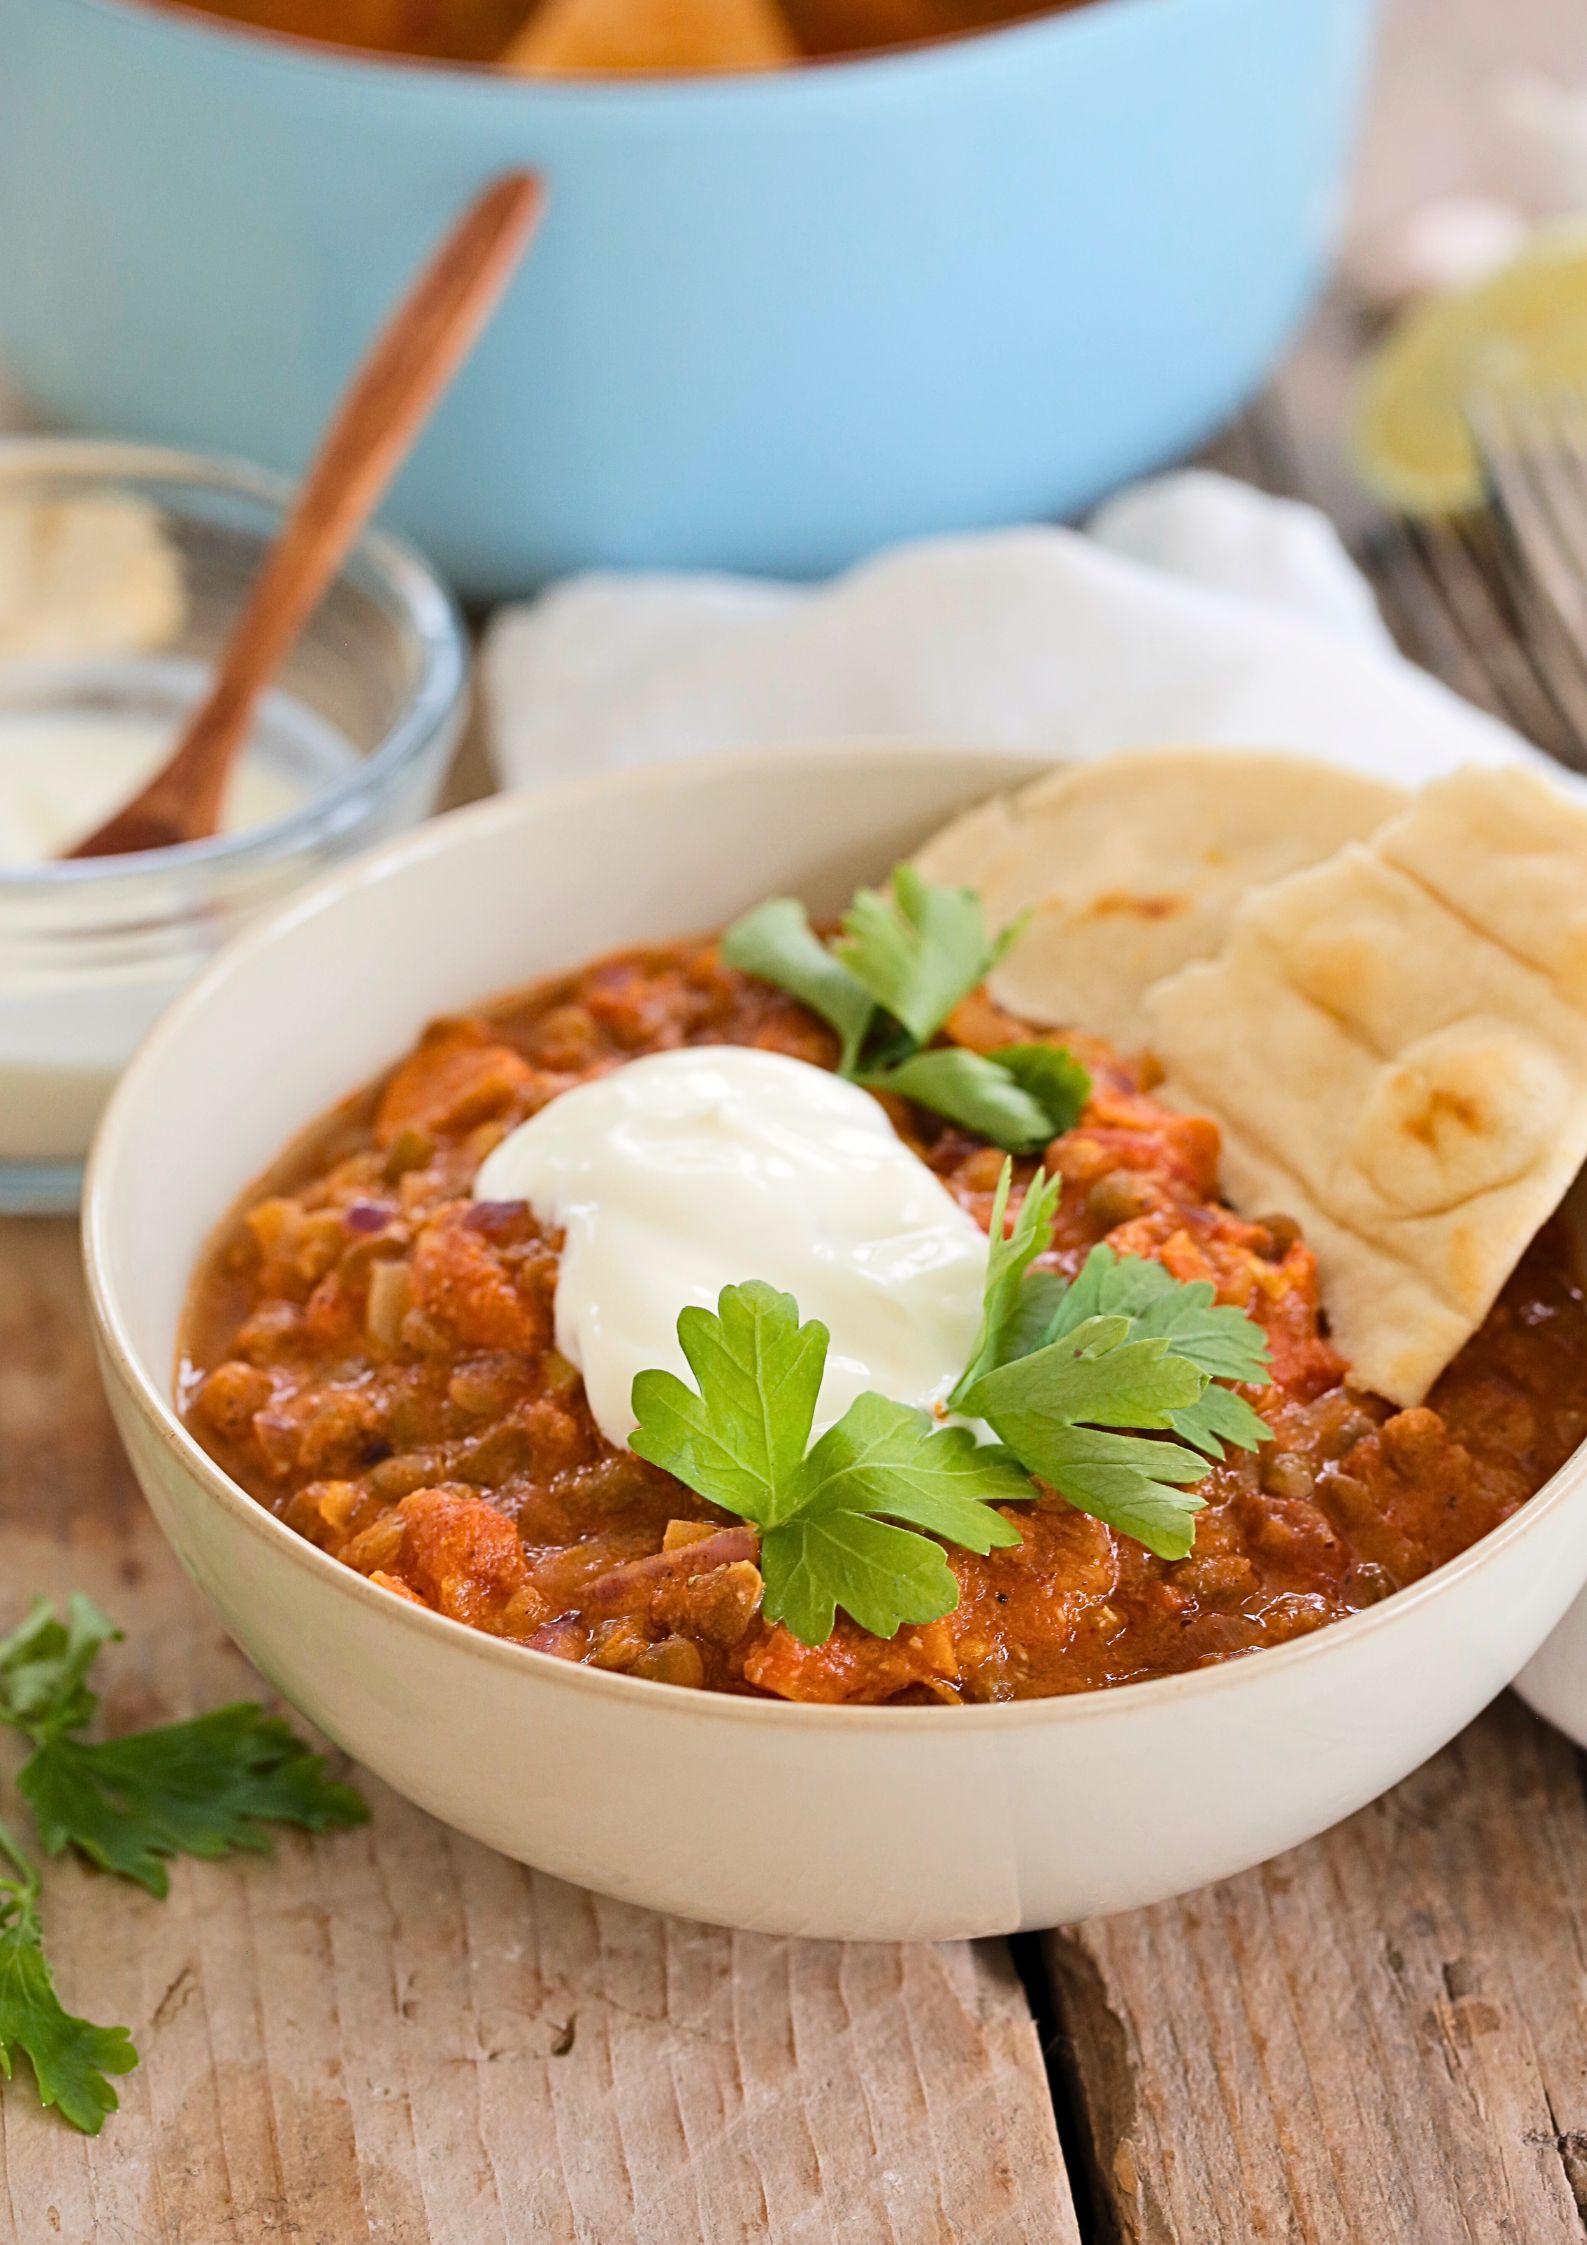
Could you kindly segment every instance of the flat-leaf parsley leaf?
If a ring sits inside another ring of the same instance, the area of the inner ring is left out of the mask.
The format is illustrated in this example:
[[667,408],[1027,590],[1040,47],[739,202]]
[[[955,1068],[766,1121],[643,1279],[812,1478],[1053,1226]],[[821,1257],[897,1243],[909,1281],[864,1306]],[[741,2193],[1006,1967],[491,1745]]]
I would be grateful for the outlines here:
[[1250,1404],[1218,1381],[1263,1382],[1270,1362],[1264,1334],[1241,1310],[1218,1305],[1210,1283],[1180,1281],[1152,1258],[1120,1257],[1104,1244],[1094,1248],[1073,1284],[1031,1267],[1050,1244],[1057,1203],[1056,1180],[1033,1183],[1009,1236],[1003,1234],[1012,1171],[1006,1166],[995,1197],[983,1324],[970,1367],[950,1398],[954,1407],[984,1419],[1026,1468],[1074,1504],[1168,1559],[1188,1555],[1204,1500],[1192,1492],[1229,1443],[1254,1449],[1269,1432]]
[[[80,1737],[98,1705],[87,1676],[101,1647],[121,1635],[91,1601],[78,1593],[69,1602],[64,1622],[43,1598],[0,1643],[0,1722],[19,1731],[34,1747],[17,1778],[49,1855],[74,1848],[95,1863],[163,1897],[169,1884],[163,1858],[179,1853],[205,1857],[269,1848],[266,1824],[281,1821],[318,1833],[366,1820],[368,1808],[353,1788],[330,1779],[323,1762],[282,1722],[243,1702],[194,1719],[92,1743]],[[38,1873],[5,1826],[0,1824],[0,2078],[11,2079],[18,2053],[29,2059],[40,2101],[86,2133],[96,2134],[119,2100],[108,2076],[131,2072],[139,2058],[125,2026],[103,2027],[68,2012],[57,1997],[44,1947]]]
[[71,1846],[100,1866],[163,1896],[169,1884],[163,1858],[181,1853],[211,1860],[235,1851],[269,1852],[268,1823],[284,1823],[317,1834],[364,1822],[368,1808],[357,1791],[328,1777],[322,1760],[285,1723],[244,1701],[192,1719],[96,1743],[66,1736],[50,1739],[27,1761],[16,1782],[34,1814],[43,1848],[53,1857]]
[[1072,1130],[1078,1123],[1092,1090],[1089,1072],[1067,1047],[1039,1041],[1025,1041],[997,1047],[986,1057],[1012,1078],[1043,1109],[1050,1137]]
[[841,1039],[840,1074],[853,1071],[876,1010],[872,996],[813,930],[805,907],[793,897],[774,898],[744,914],[727,932],[720,943],[723,959],[738,970],[788,991],[828,1023]]
[[989,1220],[989,1251],[980,1328],[970,1362],[949,1400],[956,1409],[977,1379],[1000,1364],[1028,1353],[1049,1337],[1048,1329],[1067,1290],[1058,1275],[1049,1273],[1050,1287],[1040,1288],[1030,1266],[1050,1245],[1063,1185],[1061,1176],[1038,1173],[1031,1182],[1011,1229],[1006,1223],[1013,1174],[1011,1162],[1003,1164]]
[[929,885],[911,865],[896,866],[885,888],[858,891],[834,943],[823,942],[798,900],[783,897],[758,905],[729,928],[720,945],[726,963],[791,993],[828,1023],[840,1038],[839,1073],[873,1090],[902,1096],[1013,1153],[1031,1153],[1077,1123],[1090,1092],[1090,1075],[1067,1048],[1038,1041],[1019,1042],[984,1053],[951,1043],[932,1045],[954,1008],[977,987],[1020,931],[1017,923],[992,938],[973,890]]
[[102,1645],[119,1639],[120,1633],[86,1596],[75,1592],[68,1602],[66,1621],[62,1623],[48,1599],[38,1598],[22,1622],[0,1642],[0,1718],[37,1739],[82,1727],[90,1720],[97,1702],[85,1679]]
[[64,1625],[43,1599],[0,1646],[0,1720],[23,1734],[35,1748],[17,1776],[17,1787],[32,1808],[46,1853],[54,1856],[72,1847],[102,1867],[163,1896],[169,1884],[162,1859],[180,1853],[211,1859],[237,1850],[268,1851],[267,1823],[285,1823],[320,1833],[365,1821],[368,1808],[354,1788],[330,1778],[323,1761],[283,1722],[251,1703],[239,1703],[184,1721],[92,1743],[76,1735],[91,1719],[97,1702],[85,1679],[98,1648],[119,1634],[87,1598],[71,1600]]
[[1091,1314],[1129,1315],[1137,1337],[1163,1336],[1176,1355],[1186,1358],[1206,1374],[1210,1383],[1197,1403],[1171,1416],[1174,1431],[1216,1461],[1223,1457],[1225,1443],[1252,1450],[1270,1437],[1265,1423],[1246,1400],[1218,1381],[1265,1384],[1270,1370],[1270,1352],[1262,1329],[1235,1307],[1216,1304],[1214,1287],[1207,1281],[1177,1281],[1161,1264],[1150,1258],[1121,1258],[1103,1243],[1095,1247],[1049,1324],[1044,1338],[1053,1340]]
[[18,2053],[29,2059],[41,2105],[57,2107],[70,2123],[87,2134],[96,2134],[120,2102],[108,2076],[126,2074],[137,2066],[138,2055],[125,2026],[103,2027],[66,2011],[56,1992],[44,1950],[38,1908],[39,1878],[4,1827],[0,1828],[0,1933],[0,2076],[10,2080]]
[[859,889],[842,921],[842,933],[834,948],[837,959],[919,1046],[930,1041],[959,1002],[978,986],[1018,932],[1017,925],[996,939],[989,938],[979,898],[972,889],[928,884],[910,864],[897,864],[885,889]]
[[1028,1153],[1042,1149],[1056,1133],[1051,1111],[994,1059],[960,1046],[945,1045],[909,1055],[894,1064],[862,1072],[856,1079],[866,1088],[905,1097],[1009,1151]]
[[999,1502],[1026,1501],[1035,1493],[1027,1474],[1000,1449],[978,1446],[967,1429],[934,1427],[928,1413],[872,1394],[863,1395],[810,1447],[815,1411],[830,1335],[817,1319],[801,1324],[794,1299],[757,1280],[722,1289],[716,1314],[691,1306],[678,1319],[679,1338],[699,1390],[664,1370],[643,1371],[633,1385],[633,1451],[760,1529],[765,1614],[811,1646],[826,1641],[840,1606],[863,1628],[881,1637],[952,1611],[958,1589],[936,1535],[979,1552],[1020,1541],[1018,1532],[992,1508]]

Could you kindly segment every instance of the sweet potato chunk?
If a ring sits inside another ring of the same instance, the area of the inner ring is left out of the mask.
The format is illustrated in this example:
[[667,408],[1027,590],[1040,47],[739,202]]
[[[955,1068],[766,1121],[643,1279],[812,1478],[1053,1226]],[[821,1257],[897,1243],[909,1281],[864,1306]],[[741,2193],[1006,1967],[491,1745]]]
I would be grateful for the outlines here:
[[912,1687],[930,1687],[950,1681],[958,1671],[951,1630],[944,1621],[902,1631],[890,1641],[870,1637],[841,1616],[835,1633],[820,1647],[807,1647],[780,1625],[770,1629],[744,1660],[744,1678],[761,1690],[787,1699],[814,1703],[883,1702]]
[[452,1134],[502,1113],[513,1105],[533,1082],[533,1072],[519,1054],[493,1038],[486,1024],[475,1019],[438,1021],[428,1029],[414,1053],[395,1071],[378,1105],[375,1124],[375,1143],[387,1148],[405,1128]]
[[543,1311],[520,1291],[493,1242],[467,1223],[467,1207],[449,1210],[419,1236],[412,1263],[412,1299],[431,1319],[467,1348],[526,1352],[546,1347],[550,1337]]
[[509,1606],[533,1628],[544,1613],[528,1614],[534,1598],[516,1528],[504,1514],[478,1495],[453,1486],[413,1491],[397,1508],[403,1524],[399,1574],[431,1607],[452,1618],[488,1629],[496,1627]]

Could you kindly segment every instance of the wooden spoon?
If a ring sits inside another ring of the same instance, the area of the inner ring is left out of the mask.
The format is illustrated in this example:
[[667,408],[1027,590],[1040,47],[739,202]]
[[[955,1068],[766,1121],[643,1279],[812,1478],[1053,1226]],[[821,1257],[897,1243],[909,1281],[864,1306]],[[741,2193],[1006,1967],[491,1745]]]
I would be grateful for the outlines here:
[[257,699],[291,647],[480,332],[521,256],[543,205],[542,189],[532,174],[501,176],[468,209],[427,264],[361,364],[231,631],[213,686],[164,764],[125,806],[65,854],[74,860],[188,844],[216,832],[229,770],[250,729]]

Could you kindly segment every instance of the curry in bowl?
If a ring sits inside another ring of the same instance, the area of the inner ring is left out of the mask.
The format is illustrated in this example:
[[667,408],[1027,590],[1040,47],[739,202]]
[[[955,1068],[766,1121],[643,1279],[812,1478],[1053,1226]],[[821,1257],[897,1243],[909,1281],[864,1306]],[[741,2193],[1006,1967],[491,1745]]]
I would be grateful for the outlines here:
[[[217,1463],[290,1527],[394,1595],[565,1660],[681,1685],[807,1702],[985,1702],[1060,1694],[1185,1671],[1289,1641],[1380,1600],[1459,1554],[1527,1501],[1587,1435],[1587,1307],[1555,1209],[1583,1153],[1580,909],[1587,817],[1529,775],[1462,775],[1406,809],[1390,792],[1274,759],[1118,759],[971,813],[822,936],[783,898],[718,937],[624,952],[432,1028],[386,1077],[310,1132],[223,1227],[193,1285],[179,1376],[182,1414]],[[1400,1133],[1353,1139],[1328,1116],[1336,1093]],[[1281,1103],[1300,1094],[1336,1142],[1310,1146]],[[1419,949],[1428,911],[1459,932]],[[1054,894],[1053,868],[1080,864],[1085,881]]]
[[881,50],[958,36],[1080,4],[1080,0],[189,0],[205,12],[243,26],[385,55],[489,67],[520,75],[599,74],[785,67],[806,59]]

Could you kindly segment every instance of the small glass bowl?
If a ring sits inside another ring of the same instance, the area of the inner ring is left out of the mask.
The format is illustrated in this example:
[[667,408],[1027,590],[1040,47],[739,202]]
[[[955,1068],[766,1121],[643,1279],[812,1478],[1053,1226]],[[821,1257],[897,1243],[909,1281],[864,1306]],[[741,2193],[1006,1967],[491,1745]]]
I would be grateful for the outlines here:
[[[295,808],[272,822],[174,850],[0,870],[0,1210],[42,1212],[75,1207],[87,1144],[119,1069],[167,1002],[244,922],[329,865],[423,819],[433,807],[465,719],[468,669],[466,642],[454,603],[423,562],[400,541],[374,532],[362,539],[285,662],[255,730],[276,769],[307,789]],[[19,439],[0,443],[0,715],[159,717],[174,732],[205,689],[213,661],[281,518],[288,487],[247,466],[171,451],[98,441]],[[52,576],[62,597],[18,631],[19,603],[4,599],[7,574],[24,586]],[[240,1023],[236,1063],[254,1064]]]

